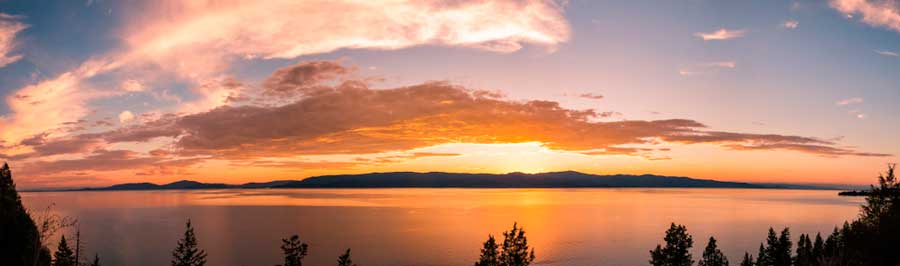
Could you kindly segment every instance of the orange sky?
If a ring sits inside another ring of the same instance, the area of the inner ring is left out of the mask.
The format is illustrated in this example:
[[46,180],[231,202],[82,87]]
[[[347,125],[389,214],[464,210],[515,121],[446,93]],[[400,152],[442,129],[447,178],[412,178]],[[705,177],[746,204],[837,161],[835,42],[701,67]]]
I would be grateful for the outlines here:
[[[900,16],[878,17],[897,8],[860,1],[831,1],[813,4],[771,3],[748,9],[741,4],[691,3],[696,7],[675,6],[671,15],[638,3],[617,4],[498,0],[494,1],[387,1],[376,4],[368,1],[227,1],[103,3],[64,8],[66,15],[83,18],[84,24],[67,25],[38,6],[20,5],[0,12],[0,67],[5,103],[0,110],[0,158],[10,163],[21,188],[97,186],[129,182],[169,182],[183,179],[229,183],[305,178],[314,175],[395,171],[436,171],[485,173],[575,171],[599,174],[657,174],[749,182],[867,184],[899,153],[896,114],[898,54],[872,44],[900,44]],[[848,34],[860,34],[855,40],[836,39],[828,32],[836,23]],[[73,45],[59,50],[54,38],[72,39]],[[839,44],[843,52],[820,56],[836,49]],[[706,16],[689,15],[701,9]]]

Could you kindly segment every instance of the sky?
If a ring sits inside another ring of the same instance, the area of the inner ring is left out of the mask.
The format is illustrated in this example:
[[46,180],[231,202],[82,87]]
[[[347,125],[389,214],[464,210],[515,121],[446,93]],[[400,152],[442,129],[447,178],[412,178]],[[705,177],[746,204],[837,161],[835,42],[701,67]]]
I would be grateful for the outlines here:
[[204,182],[238,183],[303,178],[320,175],[396,171],[432,171],[485,173],[575,171],[598,174],[662,174],[731,181],[838,184],[869,184],[900,152],[900,2],[894,0],[764,1],[542,1],[538,0],[368,1],[4,1],[0,5],[0,160],[9,162],[20,188],[82,187],[144,181],[162,183],[186,179]]

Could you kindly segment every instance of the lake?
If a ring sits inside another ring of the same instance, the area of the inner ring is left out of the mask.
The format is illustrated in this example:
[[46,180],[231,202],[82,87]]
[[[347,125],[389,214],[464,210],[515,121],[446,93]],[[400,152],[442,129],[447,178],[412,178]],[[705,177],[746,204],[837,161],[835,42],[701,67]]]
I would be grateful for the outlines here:
[[42,209],[53,203],[52,211],[78,219],[82,236],[90,257],[97,251],[105,265],[168,265],[172,250],[183,233],[185,221],[190,218],[196,229],[200,246],[209,253],[207,265],[274,265],[282,262],[279,240],[296,233],[311,246],[304,265],[335,265],[336,258],[347,248],[352,248],[353,261],[361,266],[427,265],[473,265],[488,234],[498,236],[517,222],[525,228],[530,245],[536,248],[536,265],[648,265],[649,251],[660,242],[670,222],[685,224],[695,240],[693,252],[698,260],[710,235],[715,236],[733,264],[737,264],[746,250],[755,256],[759,243],[764,240],[768,227],[790,227],[795,246],[800,233],[822,232],[824,238],[835,226],[855,217],[864,198],[836,196],[836,191],[811,190],[727,189],[627,189],[289,189],[83,192],[40,192],[22,193],[24,204],[32,210]]

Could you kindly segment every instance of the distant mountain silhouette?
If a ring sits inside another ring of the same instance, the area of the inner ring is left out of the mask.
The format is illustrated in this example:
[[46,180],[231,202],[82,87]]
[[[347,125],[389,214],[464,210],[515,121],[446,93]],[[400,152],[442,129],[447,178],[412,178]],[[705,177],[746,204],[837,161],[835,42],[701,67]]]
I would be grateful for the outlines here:
[[568,188],[591,187],[668,187],[729,188],[762,188],[767,186],[756,185],[747,183],[729,182],[681,177],[650,175],[594,175],[571,171],[531,174],[522,173],[494,174],[478,174],[431,172],[425,173],[403,172],[376,173],[353,175],[334,175],[314,177],[281,185],[275,187],[284,188],[399,188],[413,187],[436,188],[446,187],[469,188]]
[[103,191],[108,190],[152,190],[185,189],[270,188],[605,188],[624,187],[693,188],[805,188],[797,185],[767,185],[736,182],[729,182],[683,177],[651,175],[599,175],[587,174],[573,171],[530,174],[523,173],[493,174],[481,174],[430,172],[425,173],[409,172],[395,172],[348,175],[333,175],[313,177],[297,181],[283,180],[260,183],[250,183],[235,185],[216,183],[203,183],[185,180],[161,185],[150,183],[130,183],[98,188],[86,188],[81,190]]
[[212,189],[231,188],[235,186],[219,183],[202,183],[194,181],[184,180],[162,185],[160,185],[145,182],[141,183],[133,183],[119,184],[107,187],[99,188],[87,188],[83,190],[155,190],[178,189]]
[[276,181],[262,182],[256,183],[258,182],[253,182],[240,185],[237,186],[240,188],[271,188],[294,182],[299,182],[295,180],[278,180]]

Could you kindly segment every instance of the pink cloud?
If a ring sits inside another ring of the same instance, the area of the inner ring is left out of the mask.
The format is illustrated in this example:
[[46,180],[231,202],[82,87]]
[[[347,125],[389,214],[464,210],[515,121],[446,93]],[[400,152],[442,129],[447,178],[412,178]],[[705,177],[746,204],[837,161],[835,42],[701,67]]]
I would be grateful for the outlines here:
[[122,33],[133,51],[128,57],[146,59],[165,66],[187,76],[201,76],[226,68],[228,60],[251,59],[293,58],[305,55],[326,53],[342,49],[367,49],[392,50],[421,45],[440,45],[468,47],[506,53],[518,50],[526,43],[552,48],[569,39],[570,29],[562,13],[562,7],[554,2],[541,0],[523,1],[502,0],[486,1],[467,0],[459,1],[335,1],[314,0],[310,1],[172,1],[156,2],[134,11],[134,16],[140,18]]
[[[92,100],[112,95],[148,90],[142,83],[132,80],[123,80],[119,92],[89,89],[84,81],[98,74],[114,72],[147,74],[147,69],[175,74],[192,82],[193,101],[181,102],[181,98],[162,91],[152,91],[152,95],[178,103],[177,111],[191,113],[201,112],[241,99],[239,83],[221,74],[233,60],[244,58],[291,58],[305,55],[331,52],[340,49],[398,49],[421,45],[469,47],[497,52],[513,52],[527,43],[552,48],[569,39],[569,26],[562,14],[562,7],[552,1],[497,1],[397,1],[393,2],[335,1],[179,1],[154,2],[135,9],[121,34],[127,45],[125,49],[88,60],[76,68],[40,82],[20,88],[6,98],[11,113],[0,118],[0,130],[4,139],[14,141],[55,128],[64,123],[81,119],[94,110],[88,106]],[[25,27],[13,16],[0,14],[0,63],[4,64],[19,59],[16,55],[8,56],[14,35]]]
[[714,40],[728,40],[733,39],[740,38],[744,36],[746,32],[745,30],[732,30],[721,28],[721,29],[711,32],[706,33],[702,32],[698,32],[693,35],[700,38],[705,41]]
[[865,100],[861,97],[853,97],[851,98],[843,99],[836,102],[835,103],[836,105],[841,106],[845,106],[863,103],[864,101]]
[[90,100],[113,95],[107,92],[90,88],[83,84],[83,80],[94,76],[98,73],[108,71],[118,66],[99,58],[98,60],[89,60],[74,70],[63,73],[54,78],[23,87],[7,96],[6,102],[10,109],[10,114],[0,117],[0,134],[5,139],[11,141],[17,141],[33,135],[46,132],[61,126],[65,123],[79,120],[92,111],[87,105]]
[[29,26],[19,21],[22,17],[1,13],[0,14],[0,68],[17,61],[21,59],[22,55],[14,54],[13,51],[17,46],[16,39],[16,35]]
[[857,14],[861,15],[860,21],[872,26],[883,27],[900,32],[900,8],[897,1],[890,1],[848,0],[830,0],[830,6],[850,18]]

